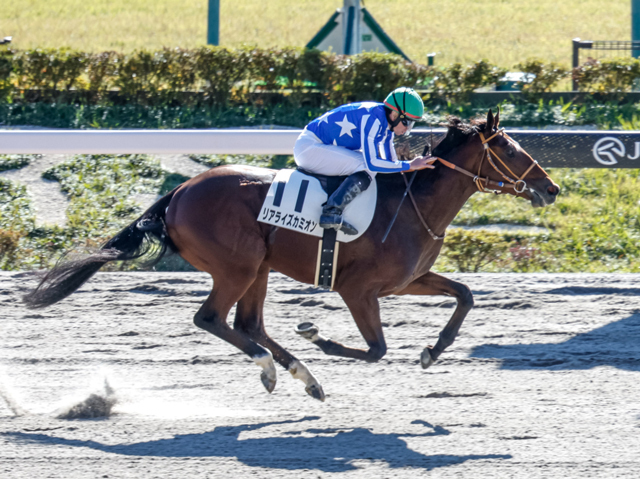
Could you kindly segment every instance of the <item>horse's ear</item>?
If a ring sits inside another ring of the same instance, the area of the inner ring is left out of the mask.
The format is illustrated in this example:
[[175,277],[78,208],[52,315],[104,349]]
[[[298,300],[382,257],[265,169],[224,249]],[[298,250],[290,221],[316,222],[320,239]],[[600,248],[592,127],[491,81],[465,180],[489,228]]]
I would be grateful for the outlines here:
[[499,128],[500,118],[499,119],[500,111],[499,106],[497,109],[497,112],[495,116],[494,122],[494,126],[497,130]]
[[485,131],[485,135],[490,136],[494,128],[494,118],[491,108],[487,114],[487,118]]

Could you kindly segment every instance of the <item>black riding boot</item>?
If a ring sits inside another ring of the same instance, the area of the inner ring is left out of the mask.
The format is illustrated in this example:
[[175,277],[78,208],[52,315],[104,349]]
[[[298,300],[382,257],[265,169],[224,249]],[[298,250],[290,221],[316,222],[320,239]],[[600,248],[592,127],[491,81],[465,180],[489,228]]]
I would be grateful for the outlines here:
[[333,228],[348,235],[354,235],[358,234],[356,228],[343,220],[342,215],[345,207],[350,203],[362,192],[368,188],[372,180],[368,173],[364,171],[361,171],[348,176],[329,198],[323,209],[319,224],[323,228]]

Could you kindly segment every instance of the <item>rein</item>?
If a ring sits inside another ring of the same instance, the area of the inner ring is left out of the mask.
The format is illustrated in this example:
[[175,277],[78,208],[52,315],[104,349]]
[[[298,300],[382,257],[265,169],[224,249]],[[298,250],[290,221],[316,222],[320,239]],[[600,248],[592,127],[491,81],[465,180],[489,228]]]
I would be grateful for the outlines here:
[[406,177],[403,172],[402,175],[405,181],[407,188],[404,193],[400,201],[397,209],[395,214],[390,223],[383,237],[381,242],[383,243],[385,242],[392,227],[396,220],[399,213],[401,207],[407,194],[411,195],[410,188],[416,176],[416,171],[412,176],[410,181],[407,183]]
[[[485,155],[482,155],[478,168],[478,173],[475,174],[437,156],[437,160],[447,167],[472,178],[480,192],[492,192],[496,194],[502,193],[503,191],[491,190],[486,187],[509,188],[513,188],[516,193],[522,193],[527,190],[527,185],[524,179],[529,173],[538,163],[535,159],[527,170],[519,177],[511,171],[511,170],[505,163],[491,148],[488,143],[499,134],[503,134],[504,128],[497,130],[493,135],[486,139],[482,132],[478,132],[488,161],[491,165],[509,184],[499,181],[490,180],[488,177],[482,178],[480,174]],[[383,241],[385,240],[396,218],[404,197],[408,194],[421,223],[433,240],[437,241],[445,238],[445,234],[440,236],[435,234],[428,225],[421,214],[416,201],[410,189],[417,172],[416,171],[409,182],[406,177],[403,171],[402,176],[405,182],[407,188],[396,213],[385,234]],[[496,165],[491,156],[491,152],[503,166],[516,180],[502,172]]]
[[382,243],[385,242],[391,229],[397,218],[398,214],[406,196],[408,195],[422,224],[431,237],[436,241],[444,239],[446,234],[439,236],[434,233],[427,224],[419,210],[419,209],[410,188],[416,176],[417,171],[414,171],[410,180],[409,181],[403,171],[401,174],[405,182],[406,188],[405,192],[400,201],[396,212],[389,225],[382,239]]
[[[401,173],[407,187],[408,195],[421,222],[423,226],[432,238],[434,241],[443,240],[445,237],[446,233],[440,236],[436,235],[430,228],[427,224],[419,210],[417,203],[410,189],[411,183],[407,181],[406,175],[403,173]],[[417,172],[415,171],[411,181],[412,182]]]

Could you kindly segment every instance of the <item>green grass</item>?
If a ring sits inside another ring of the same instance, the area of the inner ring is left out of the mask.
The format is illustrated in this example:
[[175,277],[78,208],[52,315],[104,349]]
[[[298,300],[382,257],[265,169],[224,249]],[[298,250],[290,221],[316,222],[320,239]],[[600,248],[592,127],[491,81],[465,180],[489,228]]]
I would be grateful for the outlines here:
[[[528,202],[505,195],[499,196],[478,193],[470,199],[455,219],[454,225],[463,226],[503,223],[547,227],[550,233],[542,234],[517,234],[509,233],[487,236],[492,242],[505,241],[502,246],[494,249],[490,256],[494,260],[483,267],[483,271],[613,272],[640,272],[640,169],[550,169],[549,174],[559,185],[562,192],[553,206],[533,209]],[[437,265],[443,270],[455,270],[457,265],[445,248],[445,255]],[[534,253],[534,257],[521,257],[522,248],[528,248]],[[460,250],[459,240],[452,248],[454,254]],[[473,247],[466,245],[469,254]]]
[[[537,1],[495,0],[480,2],[469,0],[450,1],[420,0],[366,0],[366,7],[402,50],[415,61],[425,63],[427,53],[437,52],[437,63],[448,64],[455,62],[466,64],[484,58],[497,65],[509,68],[523,60],[534,57],[570,66],[572,49],[571,40],[576,37],[593,40],[630,40],[630,4],[629,0]],[[0,22],[0,36],[12,35],[14,47],[21,49],[67,46],[86,51],[157,49],[164,47],[196,47],[206,43],[207,2],[203,0],[95,0],[91,2],[76,0],[23,0],[3,3]],[[342,4],[342,0],[268,0],[238,0],[231,2],[221,2],[220,44],[232,47],[248,44],[264,47],[304,46]]]
[[131,198],[134,194],[158,192],[167,174],[160,166],[159,160],[143,155],[120,155],[116,156],[98,155],[78,155],[43,172],[43,178],[59,181],[61,190],[69,195],[70,204],[67,210],[67,216],[69,227],[91,234],[99,231],[104,238],[109,237],[134,219],[141,211]]
[[10,270],[22,265],[21,257],[25,252],[23,239],[26,232],[33,229],[35,224],[35,216],[25,187],[4,178],[0,177],[0,270]]
[[69,195],[70,204],[67,210],[67,227],[52,226],[36,227],[34,212],[25,188],[0,177],[0,269],[10,270],[21,269],[38,269],[51,267],[64,251],[74,248],[84,249],[98,246],[141,213],[141,208],[130,198],[137,193],[154,193],[159,190],[168,174],[161,169],[158,161],[143,155],[117,156],[103,156],[81,155],[72,158],[44,172],[43,177],[60,182],[62,191]]
[[4,178],[0,177],[0,230],[16,230],[23,231],[33,228],[35,224],[35,218],[27,192],[25,187]]
[[0,171],[6,171],[8,170],[19,169],[26,166],[31,162],[35,155],[0,155]]

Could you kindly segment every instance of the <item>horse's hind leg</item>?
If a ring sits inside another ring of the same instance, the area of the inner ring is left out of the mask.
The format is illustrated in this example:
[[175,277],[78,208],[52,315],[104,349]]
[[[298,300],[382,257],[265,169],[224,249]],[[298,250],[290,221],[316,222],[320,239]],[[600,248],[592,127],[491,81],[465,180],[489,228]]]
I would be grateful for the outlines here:
[[396,294],[401,295],[409,294],[414,295],[445,295],[455,297],[458,304],[452,316],[440,334],[437,342],[434,347],[428,347],[424,349],[421,355],[421,363],[423,368],[429,367],[440,355],[445,349],[453,343],[466,316],[473,306],[474,303],[472,293],[466,285],[451,280],[435,273],[430,272],[417,279],[406,288]]
[[294,378],[302,380],[305,384],[305,390],[312,397],[324,401],[325,397],[322,387],[308,369],[304,363],[296,358],[272,339],[266,332],[264,324],[263,306],[266,299],[268,278],[270,268],[263,265],[258,273],[257,278],[237,304],[234,329],[246,334],[250,339],[270,350],[275,360],[291,373]]
[[229,312],[233,305],[241,298],[252,283],[255,276],[234,274],[233,277],[227,276],[224,281],[214,279],[214,286],[210,295],[194,317],[194,323],[199,327],[230,343],[251,357],[263,370],[260,378],[268,392],[272,392],[276,383],[276,373],[271,352],[249,338],[246,334],[239,330],[230,328],[226,320]]

